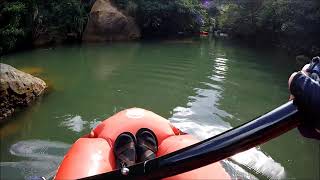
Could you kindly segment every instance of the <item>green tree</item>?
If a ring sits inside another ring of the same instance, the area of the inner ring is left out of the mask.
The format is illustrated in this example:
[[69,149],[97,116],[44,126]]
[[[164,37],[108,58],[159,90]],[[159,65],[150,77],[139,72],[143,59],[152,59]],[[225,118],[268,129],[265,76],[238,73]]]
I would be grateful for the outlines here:
[[272,34],[272,39],[279,42],[284,46],[298,53],[303,53],[308,52],[312,54],[316,55],[319,48],[319,44],[320,16],[320,5],[319,1],[313,0],[301,1],[279,0],[266,0],[260,12],[257,25],[261,30],[264,34]]
[[85,10],[85,6],[78,0],[48,0],[44,1],[38,0],[35,7],[37,14],[36,13],[34,32],[34,39],[41,34],[46,33],[52,36],[62,36],[63,39],[69,35],[74,36],[74,38],[80,38],[84,29],[84,27],[87,21],[87,16],[88,12]]
[[296,54],[305,53],[314,55],[318,55],[320,46],[319,42],[320,16],[320,1],[316,0],[295,1],[289,0],[258,0],[254,1],[250,0],[243,0],[239,1],[224,1],[220,6],[220,10],[217,17],[219,28],[227,32],[234,37],[244,37],[257,40],[264,39],[263,43],[270,41],[283,47]]
[[235,36],[247,37],[254,36],[258,30],[256,25],[258,16],[262,6],[263,0],[254,0],[256,1],[248,0],[241,0],[243,1],[238,1],[228,2],[222,5],[221,11],[218,20],[219,18],[219,27],[224,30],[234,35]]
[[90,11],[86,4],[82,4],[80,0],[45,0],[47,1],[39,0],[12,0],[10,1],[4,1],[0,3],[0,53],[8,52],[20,48],[32,45],[32,41],[40,36],[40,35],[45,34],[47,38],[58,38],[63,41],[67,39],[80,39],[87,20],[88,11]]
[[30,8],[30,2],[32,1],[17,1],[13,2],[2,2],[0,5],[0,54],[4,52],[13,50],[18,46],[24,44],[24,40],[27,38],[31,31],[29,21],[30,16],[28,15],[28,11]]
[[114,3],[120,8],[128,12],[128,9],[132,9],[129,14],[135,17],[141,29],[144,36],[152,35],[152,36],[156,35],[163,36],[171,35],[175,35],[179,32],[195,32],[199,31],[201,26],[207,21],[207,13],[198,0],[139,0],[135,1],[131,0],[114,0]]

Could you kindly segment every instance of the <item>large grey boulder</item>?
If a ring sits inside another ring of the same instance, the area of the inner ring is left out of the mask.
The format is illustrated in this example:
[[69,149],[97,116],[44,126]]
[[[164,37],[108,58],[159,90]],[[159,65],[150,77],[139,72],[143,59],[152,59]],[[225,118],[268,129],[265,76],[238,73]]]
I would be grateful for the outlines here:
[[26,73],[16,69],[11,66],[6,64],[0,63],[0,123],[3,122],[5,118],[9,116],[14,112],[17,107],[23,107],[29,105],[33,101],[39,96],[42,95],[47,86],[45,82],[38,78]]
[[104,42],[111,41],[132,40],[137,39],[141,37],[140,31],[137,25],[132,17],[125,15],[121,12],[115,7],[113,6],[109,0],[96,0],[91,10],[89,19],[82,38],[84,42]]

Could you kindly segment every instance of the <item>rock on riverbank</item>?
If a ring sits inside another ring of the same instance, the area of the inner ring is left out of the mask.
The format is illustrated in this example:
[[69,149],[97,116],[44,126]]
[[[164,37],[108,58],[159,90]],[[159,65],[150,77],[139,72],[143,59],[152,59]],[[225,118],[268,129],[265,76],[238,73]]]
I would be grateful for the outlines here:
[[6,117],[10,116],[14,112],[17,107],[23,107],[29,105],[33,101],[39,96],[42,95],[47,86],[45,82],[38,78],[26,73],[16,69],[11,66],[6,64],[0,63],[0,119],[0,123],[2,123]]
[[100,42],[113,41],[130,40],[139,39],[141,35],[138,27],[133,18],[125,15],[121,12],[115,7],[113,6],[109,0],[97,0],[94,4],[92,8],[90,13],[90,17],[84,32],[83,38],[82,38],[84,42]]

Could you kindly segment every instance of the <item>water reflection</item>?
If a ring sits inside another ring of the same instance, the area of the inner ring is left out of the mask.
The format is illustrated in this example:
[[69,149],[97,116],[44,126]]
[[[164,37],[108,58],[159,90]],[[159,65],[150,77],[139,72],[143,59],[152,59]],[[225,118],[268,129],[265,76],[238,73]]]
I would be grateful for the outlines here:
[[61,142],[57,142],[38,140],[28,140],[22,141],[16,143],[11,146],[9,150],[11,155],[12,155],[26,159],[18,162],[0,162],[1,179],[27,179],[34,176],[42,176],[48,179],[52,178],[55,174],[56,170],[64,155],[67,151],[70,145]]
[[[215,57],[212,53],[213,66],[212,75],[209,76],[207,82],[202,82],[203,88],[195,88],[196,96],[189,96],[189,101],[185,107],[178,107],[174,108],[172,117],[170,119],[171,122],[180,129],[193,135],[202,140],[203,140],[223,132],[233,127],[227,122],[223,120],[228,119],[235,119],[234,116],[223,110],[218,108],[219,102],[223,92],[223,84],[227,77],[228,71],[228,60],[224,55],[221,57]],[[242,168],[246,167],[272,179],[281,179],[285,178],[285,174],[284,167],[265,154],[257,147],[231,157],[223,161],[224,166],[233,178],[250,179],[255,179],[256,177]]]

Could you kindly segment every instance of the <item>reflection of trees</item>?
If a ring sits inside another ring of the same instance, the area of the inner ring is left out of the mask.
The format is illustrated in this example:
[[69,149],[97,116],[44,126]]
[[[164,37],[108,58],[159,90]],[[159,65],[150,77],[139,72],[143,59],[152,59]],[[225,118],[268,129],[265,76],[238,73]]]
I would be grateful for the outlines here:
[[[91,67],[90,69],[93,74],[95,75],[92,77],[99,81],[104,81],[108,79],[112,74],[114,72],[121,66],[130,64],[133,60],[133,58],[139,49],[140,45],[138,43],[134,43],[124,44],[120,43],[118,44],[106,45],[110,47],[106,47],[102,46],[97,47],[98,51],[98,52],[90,50],[90,48],[86,50],[88,51],[84,55],[87,60],[86,63],[87,63],[87,67]],[[92,64],[90,59],[94,59],[95,62]]]
[[[224,107],[225,99],[230,99],[229,92],[229,83],[234,84],[237,79],[231,79],[230,73],[232,76],[232,68],[238,68],[233,66],[234,62],[230,58],[229,49],[227,48],[219,42],[212,41],[211,43],[203,45],[202,54],[210,61],[205,64],[208,68],[206,72],[207,78],[204,76],[198,80],[202,84],[196,84],[195,92],[188,97],[189,101],[185,107],[178,106],[174,109],[174,113],[170,119],[176,127],[197,137],[200,139],[205,139],[223,132],[233,127],[226,121],[235,120],[235,117],[228,113],[233,110]],[[231,174],[236,174],[237,178],[245,177],[250,179],[254,179],[254,177],[236,164],[245,166],[255,170],[269,177],[278,179],[284,177],[284,168],[278,163],[257,149],[254,148],[249,151],[244,152],[230,158],[232,161],[225,161]]]
[[[286,71],[283,71],[281,67],[288,66],[285,58],[289,58],[274,52],[272,53],[258,49],[246,48],[246,47],[219,42],[216,47],[216,51],[220,51],[228,61],[229,70],[225,75],[225,80],[223,86],[222,97],[219,102],[219,108],[228,110],[228,112],[234,115],[237,119],[243,121],[233,121],[234,125],[238,125],[266,112],[286,101],[286,94],[287,90],[286,85]],[[282,63],[277,60],[282,59]],[[219,59],[218,53],[216,58]]]
[[187,102],[187,96],[194,93],[193,88],[198,86],[199,82],[206,74],[210,68],[207,65],[207,56],[201,56],[202,46],[200,42],[195,41],[179,42],[175,41],[176,42],[151,43],[151,42],[142,44],[141,51],[138,51],[133,58],[134,64],[120,69],[117,73],[122,75],[118,80],[119,82],[113,84],[113,88],[119,89],[122,91],[117,95],[118,100],[117,104],[121,104],[122,108],[136,106],[153,110],[162,115],[168,117],[171,110],[178,105],[183,104]]
[[[179,127],[185,129],[189,131],[193,131],[198,126],[203,124],[207,124],[211,132],[208,134],[212,135],[220,133],[231,127],[230,125],[222,120],[222,117],[226,118],[230,116],[228,113],[220,109],[219,109],[217,105],[221,96],[221,91],[223,90],[223,86],[224,76],[227,70],[226,61],[228,59],[220,58],[216,58],[215,41],[211,39],[208,40],[212,41],[209,44],[207,39],[203,39],[200,48],[200,54],[205,60],[201,66],[205,66],[202,70],[198,67],[200,72],[201,71],[205,70],[204,74],[198,79],[196,84],[194,84],[193,89],[194,92],[190,93],[188,99],[187,107],[177,107],[174,109],[174,113],[171,119],[173,123],[181,123]],[[207,138],[208,132],[201,133],[199,131],[192,133],[202,139]],[[193,124],[192,127],[185,127],[189,124]]]
[[[229,122],[234,126],[244,123],[278,106],[287,101],[288,94],[287,85],[287,80],[291,67],[294,67],[294,63],[287,55],[272,51],[266,51],[259,49],[248,48],[234,44],[232,45],[222,42],[218,42],[215,47],[217,58],[219,53],[224,54],[227,61],[228,70],[224,77],[226,77],[222,84],[223,90],[217,105],[220,109],[225,110],[234,116],[230,119],[223,119]],[[309,144],[302,140],[296,141],[295,131],[292,131],[280,137],[261,146],[262,152],[267,152],[271,157],[265,160],[259,156],[254,159],[258,159],[259,163],[252,163],[248,167],[255,169],[262,174],[268,176],[278,179],[279,175],[284,176],[287,172],[287,178],[294,177],[302,177],[304,178],[314,176],[318,166],[314,166],[313,160],[314,153],[309,154],[309,156],[295,157],[296,152],[302,152],[310,149],[314,149],[313,145]],[[245,159],[244,164],[249,163],[250,159],[242,155],[237,155],[233,160]],[[306,168],[307,166],[308,172],[295,171],[300,167],[302,161]],[[296,150],[288,152],[288,146]],[[285,171],[281,171],[281,166],[285,166]],[[272,163],[274,157],[278,163]],[[250,154],[254,157],[256,154]],[[290,160],[295,159],[294,162]],[[275,172],[281,172],[278,174]],[[274,168],[278,166],[279,168]]]

